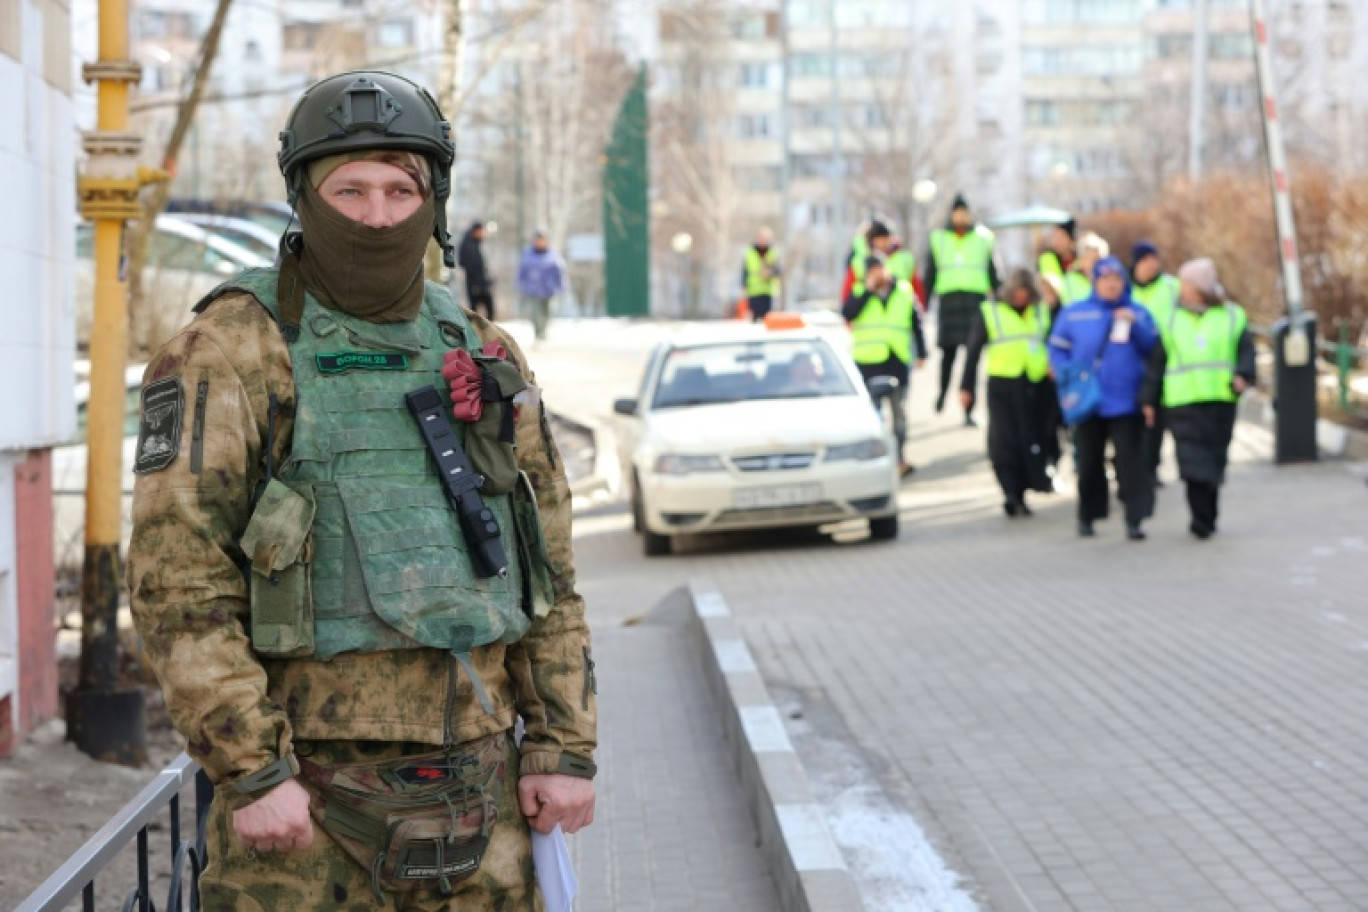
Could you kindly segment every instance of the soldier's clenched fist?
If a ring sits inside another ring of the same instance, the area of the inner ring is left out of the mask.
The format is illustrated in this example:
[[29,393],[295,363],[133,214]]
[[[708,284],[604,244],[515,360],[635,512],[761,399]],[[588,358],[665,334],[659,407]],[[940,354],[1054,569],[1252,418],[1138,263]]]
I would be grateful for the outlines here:
[[234,812],[233,823],[236,835],[247,848],[266,852],[300,850],[310,847],[313,841],[313,826],[309,811],[309,795],[295,780],[288,780],[251,804]]

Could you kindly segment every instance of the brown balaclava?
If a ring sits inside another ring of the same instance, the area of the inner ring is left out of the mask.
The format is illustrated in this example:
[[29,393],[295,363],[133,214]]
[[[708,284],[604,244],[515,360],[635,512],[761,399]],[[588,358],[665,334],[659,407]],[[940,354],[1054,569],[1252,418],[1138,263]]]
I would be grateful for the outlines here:
[[[405,151],[380,150],[327,156],[310,164],[297,209],[305,243],[299,259],[300,274],[306,287],[326,306],[374,323],[406,322],[416,318],[424,296],[424,256],[435,226],[435,211],[427,162],[423,156]],[[384,228],[370,228],[342,214],[322,199],[317,190],[330,173],[348,162],[360,160],[378,161],[398,167],[414,178],[423,196],[423,204],[403,222]]]

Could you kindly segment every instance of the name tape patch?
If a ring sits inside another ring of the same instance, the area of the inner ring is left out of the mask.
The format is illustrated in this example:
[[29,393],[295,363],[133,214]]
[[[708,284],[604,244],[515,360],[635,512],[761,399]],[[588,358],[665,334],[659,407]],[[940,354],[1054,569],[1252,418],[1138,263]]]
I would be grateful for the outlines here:
[[146,474],[164,469],[174,462],[179,453],[184,404],[183,387],[179,376],[170,376],[145,386],[141,393],[141,415],[136,455],[133,470],[135,474]]
[[337,374],[355,370],[382,371],[402,371],[408,368],[408,357],[401,353],[373,352],[339,352],[316,355],[316,362],[319,372],[326,374]]

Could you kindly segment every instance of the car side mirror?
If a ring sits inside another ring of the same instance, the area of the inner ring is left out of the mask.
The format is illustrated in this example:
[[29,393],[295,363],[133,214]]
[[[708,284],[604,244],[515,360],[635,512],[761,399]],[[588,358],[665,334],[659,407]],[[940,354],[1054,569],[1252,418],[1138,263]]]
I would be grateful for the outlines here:
[[638,400],[634,398],[620,398],[615,400],[613,407],[616,414],[631,417],[637,416],[638,410]]

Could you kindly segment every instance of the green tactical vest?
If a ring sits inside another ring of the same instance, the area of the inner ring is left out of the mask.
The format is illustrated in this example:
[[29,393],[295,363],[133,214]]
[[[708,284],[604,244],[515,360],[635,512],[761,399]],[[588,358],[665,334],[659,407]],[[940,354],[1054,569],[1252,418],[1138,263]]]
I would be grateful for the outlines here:
[[1238,357],[1239,340],[1248,325],[1247,314],[1239,304],[1227,303],[1222,306],[1208,308],[1201,316],[1186,308],[1175,305],[1161,329],[1167,360],[1163,383],[1163,403],[1168,409],[1203,402],[1234,402],[1237,398],[1233,386]]
[[[898,280],[886,303],[876,294],[870,294],[863,309],[851,323],[853,349],[852,356],[857,364],[877,365],[884,364],[892,353],[906,365],[912,361],[912,333],[916,296],[909,282]],[[862,285],[856,285],[852,292],[858,296],[864,292]]]
[[[306,294],[298,339],[289,344],[297,398],[291,453],[262,497],[242,542],[253,568],[253,645],[266,654],[328,658],[344,652],[370,652],[429,647],[447,650],[468,666],[469,651],[488,644],[517,642],[535,617],[550,611],[545,544],[526,475],[513,495],[483,496],[496,518],[509,562],[506,577],[477,578],[457,513],[450,505],[414,417],[405,406],[405,393],[434,385],[450,409],[449,387],[440,374],[444,352],[458,347],[474,353],[480,348],[474,329],[443,287],[428,281],[420,316],[412,323],[374,324],[325,308]],[[257,642],[259,556],[276,546],[253,531],[263,504],[291,500],[296,504],[280,514],[301,516],[309,537],[287,544],[275,570],[286,570],[292,548],[307,569],[303,601],[313,609],[312,631],[300,631],[301,644]],[[250,269],[216,289],[205,301],[234,290],[249,293],[279,321],[276,269]],[[465,423],[452,419],[458,438],[467,439]]]
[[746,294],[748,298],[763,296],[779,297],[780,291],[780,280],[778,276],[765,277],[763,271],[764,267],[773,265],[777,260],[777,251],[772,247],[767,250],[764,257],[752,246],[747,249],[745,258],[746,278]]
[[1049,366],[1046,340],[1049,330],[1049,318],[1046,305],[1038,303],[1021,312],[1003,302],[985,302],[980,305],[987,329],[988,344],[987,371],[989,376],[1014,379],[1024,376],[1032,382],[1041,382],[1048,374]]
[[915,258],[911,250],[904,247],[887,256],[887,267],[897,280],[911,282],[915,268]]
[[1171,314],[1171,309],[1177,306],[1180,287],[1180,281],[1174,276],[1165,274],[1160,276],[1146,287],[1132,286],[1132,299],[1147,310],[1155,320],[1156,325],[1161,325],[1168,320]]
[[962,238],[952,230],[938,230],[932,236],[932,251],[935,259],[936,277],[934,292],[938,296],[956,292],[969,292],[987,295],[992,292],[989,272],[993,250],[994,235],[988,229],[980,226],[968,231]]

